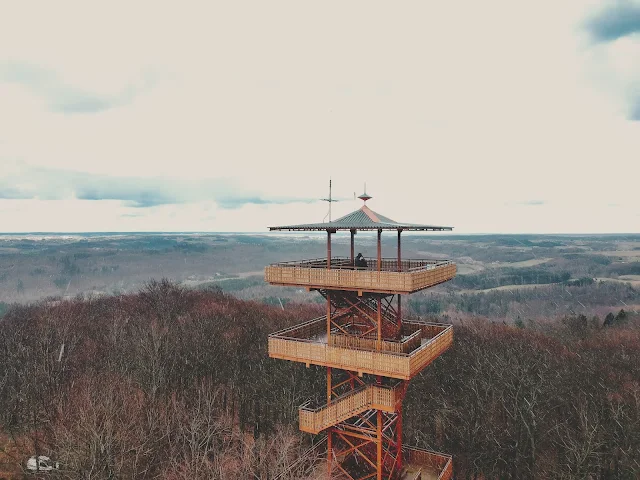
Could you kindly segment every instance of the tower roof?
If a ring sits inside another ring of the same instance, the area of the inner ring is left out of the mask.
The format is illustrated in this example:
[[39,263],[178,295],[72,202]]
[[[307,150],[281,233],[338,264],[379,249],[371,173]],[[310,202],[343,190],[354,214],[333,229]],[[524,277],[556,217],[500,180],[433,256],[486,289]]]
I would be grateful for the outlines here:
[[325,230],[396,230],[433,231],[452,230],[452,227],[397,222],[372,210],[364,204],[361,208],[346,215],[336,220],[329,222],[269,227],[271,231],[279,230],[302,231]]

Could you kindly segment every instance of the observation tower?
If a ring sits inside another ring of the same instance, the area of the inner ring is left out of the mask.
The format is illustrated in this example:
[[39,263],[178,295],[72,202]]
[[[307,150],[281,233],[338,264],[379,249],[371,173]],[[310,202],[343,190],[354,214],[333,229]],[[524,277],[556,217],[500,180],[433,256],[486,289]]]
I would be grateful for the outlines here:
[[[450,280],[456,275],[456,264],[446,259],[403,259],[401,253],[401,235],[403,231],[445,231],[451,227],[396,222],[371,210],[366,204],[371,197],[365,193],[359,197],[364,203],[361,208],[336,220],[322,223],[268,227],[272,231],[327,231],[327,257],[278,263],[265,267],[265,281],[273,285],[302,287],[319,292],[326,300],[326,315],[271,334],[268,341],[269,357],[327,367],[326,403],[318,406],[306,404],[299,408],[299,426],[302,431],[314,434],[327,432],[327,469],[329,478],[390,480],[449,479],[452,475],[452,460],[449,455],[403,446],[402,427],[402,404],[409,381],[452,345],[453,330],[451,325],[402,320],[402,297]],[[377,231],[377,257],[360,260],[354,255],[357,231]],[[332,236],[341,230],[350,232],[350,257],[332,256]],[[382,258],[381,238],[383,230],[397,233],[397,258]]]

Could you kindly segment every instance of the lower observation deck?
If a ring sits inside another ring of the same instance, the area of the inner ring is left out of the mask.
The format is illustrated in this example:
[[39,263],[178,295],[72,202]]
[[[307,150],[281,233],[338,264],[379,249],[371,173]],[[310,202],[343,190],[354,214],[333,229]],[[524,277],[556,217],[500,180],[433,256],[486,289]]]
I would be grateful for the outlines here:
[[[398,480],[450,480],[453,475],[453,465],[452,456],[437,452],[414,447],[403,446],[403,467]],[[297,461],[291,466],[287,473],[292,474],[298,473],[296,469],[308,462],[310,456],[316,457],[326,452],[326,436],[323,440],[317,443],[305,454],[299,457]],[[316,472],[318,478],[325,478],[321,473],[327,467],[323,464],[317,465]],[[346,478],[340,475],[336,472],[336,479]]]
[[452,478],[453,471],[452,464],[452,456],[422,449],[407,447],[403,447],[403,453],[405,466],[400,480],[448,480]]
[[398,341],[383,340],[379,345],[375,339],[348,337],[332,331],[329,342],[327,340],[326,317],[320,317],[269,335],[268,345],[269,357],[335,368],[357,372],[407,380],[412,378],[450,347],[453,341],[453,327],[449,325],[410,321],[403,322],[403,338]]
[[367,267],[354,267],[349,258],[343,257],[332,257],[330,269],[325,258],[278,263],[267,266],[265,270],[265,281],[273,285],[290,286],[304,286],[314,289],[335,289],[365,292],[379,292],[399,294],[409,294],[450,280],[456,275],[456,264],[448,260],[405,259],[398,263],[398,259],[386,258],[381,260],[379,270],[377,259],[367,258]]

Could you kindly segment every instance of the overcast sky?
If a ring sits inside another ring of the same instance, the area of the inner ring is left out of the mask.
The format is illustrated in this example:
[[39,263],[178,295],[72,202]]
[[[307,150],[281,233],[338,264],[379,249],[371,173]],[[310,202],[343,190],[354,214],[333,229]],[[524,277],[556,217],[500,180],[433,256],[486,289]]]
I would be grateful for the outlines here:
[[596,2],[581,0],[454,2],[323,1],[89,2],[40,2],[0,0],[0,231],[264,231],[268,225],[323,221],[330,175],[339,201],[332,206],[334,219],[361,206],[353,197],[367,184],[371,208],[398,221],[452,225],[455,232],[540,233],[640,232],[640,2],[627,0]]

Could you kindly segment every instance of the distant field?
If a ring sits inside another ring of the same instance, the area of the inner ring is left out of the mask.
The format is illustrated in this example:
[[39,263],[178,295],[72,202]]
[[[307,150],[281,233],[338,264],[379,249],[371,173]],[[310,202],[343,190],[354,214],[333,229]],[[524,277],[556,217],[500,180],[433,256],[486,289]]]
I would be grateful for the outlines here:
[[512,267],[516,268],[523,267],[529,267],[539,265],[550,261],[553,258],[538,258],[517,262],[509,262],[499,263],[494,266],[503,267]]
[[[616,278],[597,277],[597,280],[602,281],[614,282],[623,283],[628,283],[636,287],[640,287],[640,276],[636,275],[626,275]],[[634,278],[628,278],[632,276]]]
[[611,251],[602,251],[597,253],[604,255],[618,257],[625,257],[631,259],[636,258],[640,262],[640,250],[615,250]]
[[480,265],[476,265],[464,263],[457,263],[457,274],[462,275],[466,274],[475,273],[484,270],[484,267]]
[[[267,234],[156,234],[39,236],[0,236],[0,316],[10,303],[27,303],[50,297],[97,296],[136,292],[151,279],[167,278],[190,288],[219,287],[239,297],[277,305],[293,302],[317,302],[322,296],[302,289],[273,287],[264,283],[263,272],[266,265],[279,261],[322,257],[326,255],[326,240],[321,236],[271,236]],[[468,313],[481,312],[496,315],[526,309],[534,316],[558,310],[551,301],[570,309],[598,311],[640,301],[640,293],[624,289],[640,287],[640,236],[477,235],[409,234],[403,239],[403,257],[408,258],[450,258],[458,264],[457,279],[414,296],[420,300],[425,295],[448,295],[448,300],[438,300],[438,304],[425,307],[427,313],[448,312],[452,304]],[[375,234],[356,237],[356,250],[371,258],[376,256]],[[336,234],[333,247],[334,256],[349,255],[349,235]],[[395,257],[397,244],[395,236],[383,235],[382,257]],[[483,302],[473,300],[457,301],[458,296],[485,295]],[[582,293],[579,301],[571,296],[578,285]],[[536,285],[544,295],[536,297]],[[564,282],[574,282],[567,291]],[[555,292],[552,301],[546,294]],[[603,281],[590,284],[595,278]]]
[[640,275],[622,275],[618,278],[622,280],[636,281],[640,281]]
[[507,291],[524,289],[543,288],[547,288],[553,285],[558,285],[554,283],[548,284],[529,284],[519,285],[515,284],[511,285],[504,285],[496,287],[486,289],[478,290],[467,289],[459,291],[462,293],[484,293],[494,291]]

